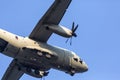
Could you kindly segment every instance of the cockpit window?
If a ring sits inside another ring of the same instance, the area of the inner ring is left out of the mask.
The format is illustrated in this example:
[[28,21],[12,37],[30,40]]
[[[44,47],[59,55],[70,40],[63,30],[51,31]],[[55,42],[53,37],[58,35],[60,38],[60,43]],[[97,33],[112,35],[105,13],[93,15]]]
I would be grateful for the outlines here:
[[82,64],[84,62],[82,61],[78,61]]
[[74,58],[73,57],[74,61],[79,62],[82,64],[83,63],[82,59]]
[[79,61],[82,65],[83,62],[81,58]]
[[78,62],[78,58],[72,58],[77,62]]

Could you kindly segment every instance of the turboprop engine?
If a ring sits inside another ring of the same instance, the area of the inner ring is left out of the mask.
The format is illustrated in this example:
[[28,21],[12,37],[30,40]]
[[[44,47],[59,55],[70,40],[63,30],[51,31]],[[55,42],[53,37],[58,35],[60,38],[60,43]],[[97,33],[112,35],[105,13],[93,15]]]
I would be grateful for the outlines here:
[[78,26],[78,24],[75,28],[74,23],[73,21],[72,29],[71,30],[63,26],[59,25],[45,25],[47,30],[49,30],[61,36],[69,38],[73,36],[76,37],[77,37],[77,36],[75,32],[77,30]]

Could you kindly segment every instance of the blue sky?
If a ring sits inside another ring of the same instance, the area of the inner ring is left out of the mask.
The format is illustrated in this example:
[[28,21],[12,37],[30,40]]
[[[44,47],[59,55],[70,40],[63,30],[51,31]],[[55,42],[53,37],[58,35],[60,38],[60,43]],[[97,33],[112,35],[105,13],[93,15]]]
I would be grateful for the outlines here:
[[[77,38],[73,38],[73,42],[71,47],[69,44],[65,44],[66,39],[60,36],[53,34],[49,40],[48,44],[51,44],[65,48],[69,49],[75,52],[87,63],[89,67],[89,71],[85,73],[74,75],[76,76],[72,77],[62,72],[55,70],[50,70],[50,74],[46,77],[46,80],[98,80],[115,80],[113,79],[119,80],[120,78],[120,63],[119,65],[120,57],[120,6],[120,0],[73,0],[67,11],[60,24],[70,28],[73,21],[77,24],[79,24],[79,29],[75,32],[79,35],[78,36]],[[36,25],[38,21],[43,15],[49,7],[52,4],[53,0],[24,0],[0,0],[0,28],[4,29],[10,32],[17,34],[21,36],[28,36],[33,29],[35,25]],[[8,66],[12,59],[8,57],[1,54],[0,55],[0,64],[1,62],[0,71],[0,80]],[[32,77],[28,75],[24,75],[20,80],[39,80],[39,79]]]

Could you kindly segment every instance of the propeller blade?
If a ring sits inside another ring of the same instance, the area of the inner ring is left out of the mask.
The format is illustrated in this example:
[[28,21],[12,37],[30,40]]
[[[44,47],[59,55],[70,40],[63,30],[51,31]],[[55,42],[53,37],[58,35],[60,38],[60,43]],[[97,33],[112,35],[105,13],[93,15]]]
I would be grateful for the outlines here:
[[72,45],[72,36],[70,39],[70,45]]
[[66,44],[68,42],[69,38],[66,40]]
[[75,28],[75,23],[73,22],[71,30],[72,32],[72,36],[71,37],[66,40],[66,44],[69,40],[70,38],[70,45],[72,45],[72,39],[73,35],[75,37],[77,37],[77,34],[74,32],[77,30],[78,26],[77,24]]
[[78,25],[74,28],[73,33],[77,30],[78,26]]
[[71,31],[75,30],[74,29],[75,23],[73,22]]

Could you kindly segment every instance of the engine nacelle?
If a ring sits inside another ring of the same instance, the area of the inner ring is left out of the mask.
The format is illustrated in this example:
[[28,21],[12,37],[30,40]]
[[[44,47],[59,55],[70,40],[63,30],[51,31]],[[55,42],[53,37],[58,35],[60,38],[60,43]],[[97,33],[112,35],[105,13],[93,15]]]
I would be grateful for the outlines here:
[[44,25],[46,26],[46,30],[49,30],[61,36],[69,38],[70,37],[72,37],[72,31],[69,29],[63,26],[59,25]]

